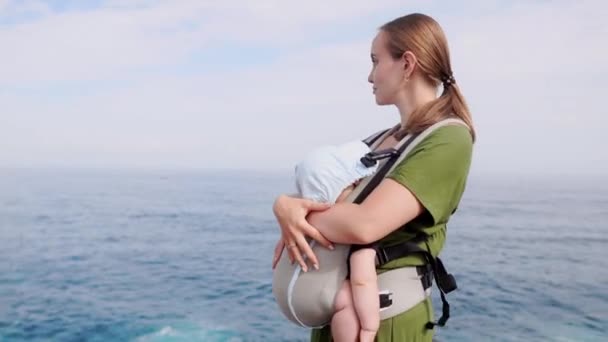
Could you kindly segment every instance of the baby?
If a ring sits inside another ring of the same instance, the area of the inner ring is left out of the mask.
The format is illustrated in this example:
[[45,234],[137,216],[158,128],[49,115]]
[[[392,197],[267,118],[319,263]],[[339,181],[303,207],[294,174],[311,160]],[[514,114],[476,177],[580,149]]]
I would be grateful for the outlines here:
[[[301,197],[321,202],[334,203],[344,201],[352,191],[359,180],[376,172],[377,164],[367,167],[359,160],[371,150],[363,141],[354,141],[336,146],[327,146],[316,149],[296,166],[295,175],[296,188]],[[355,341],[359,335],[359,341],[373,341],[379,326],[379,296],[375,266],[376,252],[370,248],[364,248],[353,253],[350,258],[350,282],[345,282],[336,297],[334,304],[335,312],[331,321],[331,327],[332,335],[335,341]]]

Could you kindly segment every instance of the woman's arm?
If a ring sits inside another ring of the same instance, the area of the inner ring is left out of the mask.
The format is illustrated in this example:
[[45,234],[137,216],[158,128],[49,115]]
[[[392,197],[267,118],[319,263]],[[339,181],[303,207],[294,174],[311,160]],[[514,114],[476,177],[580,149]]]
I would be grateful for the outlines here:
[[278,197],[273,206],[273,211],[281,228],[282,236],[275,249],[273,260],[274,269],[282,253],[284,247],[287,247],[290,260],[297,261],[306,273],[307,269],[304,254],[314,267],[318,267],[318,260],[305,238],[310,237],[326,247],[330,248],[330,241],[347,244],[366,244],[379,240],[390,233],[416,217],[423,211],[423,206],[407,188],[391,179],[384,179],[360,205],[349,203],[338,203],[333,206],[308,200],[282,195]]
[[439,129],[418,145],[410,154],[407,163],[398,165],[389,178],[385,178],[360,205],[339,203],[321,213],[312,213],[310,209],[315,203],[301,199],[287,198],[275,201],[275,212],[286,246],[294,245],[290,252],[294,259],[303,264],[301,254],[306,255],[311,262],[318,262],[304,237],[310,237],[325,245],[325,238],[338,243],[355,244],[367,244],[381,239],[418,216],[424,211],[428,211],[434,222],[447,220],[457,205],[465,186],[472,155],[472,137],[465,127],[452,126]]
[[337,243],[354,244],[367,244],[379,240],[421,214],[424,208],[410,190],[392,179],[387,178],[380,183],[361,204],[345,203],[338,203],[324,211],[311,212],[307,217],[307,221],[329,240]]

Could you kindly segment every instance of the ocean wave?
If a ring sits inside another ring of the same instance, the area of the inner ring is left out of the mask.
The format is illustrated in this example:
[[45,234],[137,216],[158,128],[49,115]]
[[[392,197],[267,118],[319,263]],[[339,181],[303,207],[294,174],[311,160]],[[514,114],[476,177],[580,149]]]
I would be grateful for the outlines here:
[[170,325],[164,326],[151,333],[140,336],[133,339],[132,342],[197,342],[201,341],[210,342],[240,342],[245,340],[235,331],[218,328],[210,329],[199,325],[186,323],[179,326],[172,326]]

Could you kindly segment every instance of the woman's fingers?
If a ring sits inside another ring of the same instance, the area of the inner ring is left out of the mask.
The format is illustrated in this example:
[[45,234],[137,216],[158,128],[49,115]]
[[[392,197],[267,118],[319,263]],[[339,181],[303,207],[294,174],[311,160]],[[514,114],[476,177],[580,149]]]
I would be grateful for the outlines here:
[[282,254],[284,249],[284,244],[285,246],[283,239],[280,239],[277,243],[274,250],[274,255],[272,264],[272,268],[273,270],[276,266]]
[[[319,262],[317,258],[312,249],[306,240],[306,239],[302,238],[298,243],[299,251],[301,250],[306,257],[308,261],[312,264],[314,268],[318,270],[319,268]],[[307,266],[306,269],[302,267],[305,272],[307,271]]]
[[295,243],[289,243],[291,244],[286,244],[286,247],[287,249],[290,262],[292,264],[294,263],[296,259],[295,260],[295,255],[293,250],[296,245]]
[[305,233],[305,234],[313,239],[323,246],[331,250],[335,249],[334,248],[333,243],[325,238],[320,232],[306,221],[305,221],[301,223],[302,227],[302,229]]
[[282,235],[281,242],[285,250],[286,249],[287,250],[287,254],[291,264],[293,264],[295,259],[292,249],[292,247],[296,245],[296,244],[291,236],[290,238],[288,234],[283,233]]
[[294,258],[298,263],[304,272],[307,272],[308,269],[300,250],[297,245],[290,248],[290,249],[293,254]]
[[331,204],[322,202],[316,202],[311,200],[307,200],[306,203],[306,208],[310,211],[323,211],[330,208],[331,206]]
[[319,269],[319,261],[309,244],[306,238],[308,236],[330,250],[334,249],[333,243],[325,238],[322,234],[305,220],[303,220],[293,229],[291,229],[291,237],[297,242],[286,244],[290,258],[291,263],[298,262],[305,273],[308,269],[305,261],[309,261],[315,269]]
[[286,196],[279,196],[273,206],[273,210],[278,221],[283,235],[281,248],[277,245],[279,250],[275,249],[275,257],[273,260],[273,267],[277,264],[283,248],[287,248],[288,255],[291,263],[297,262],[305,273],[308,269],[305,259],[309,260],[316,269],[320,263],[306,239],[307,235],[327,248],[333,249],[333,245],[317,230],[306,221],[306,217],[309,212],[316,211],[322,211],[331,207],[331,204],[297,198],[293,198]]
[[[315,228],[311,225],[305,220],[299,222],[300,230],[313,239],[325,247],[333,250],[333,244],[328,240]],[[312,201],[307,201],[306,207],[311,211],[322,211],[330,208],[332,204]]]

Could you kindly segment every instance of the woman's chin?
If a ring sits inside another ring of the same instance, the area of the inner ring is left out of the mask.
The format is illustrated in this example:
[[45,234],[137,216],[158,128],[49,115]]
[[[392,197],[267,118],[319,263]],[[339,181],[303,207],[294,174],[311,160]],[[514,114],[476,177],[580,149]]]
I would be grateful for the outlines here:
[[389,102],[384,99],[377,96],[375,98],[376,104],[381,106],[390,104]]

